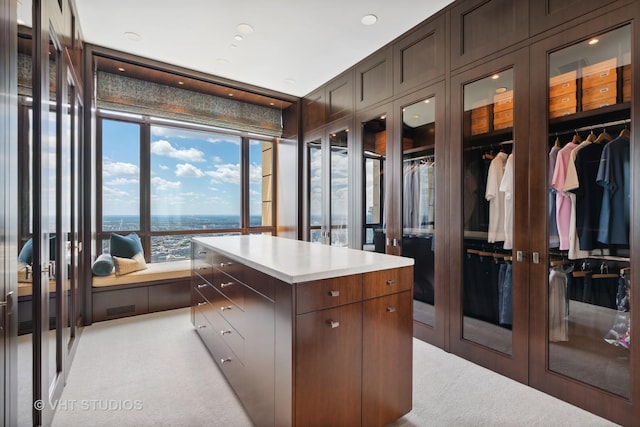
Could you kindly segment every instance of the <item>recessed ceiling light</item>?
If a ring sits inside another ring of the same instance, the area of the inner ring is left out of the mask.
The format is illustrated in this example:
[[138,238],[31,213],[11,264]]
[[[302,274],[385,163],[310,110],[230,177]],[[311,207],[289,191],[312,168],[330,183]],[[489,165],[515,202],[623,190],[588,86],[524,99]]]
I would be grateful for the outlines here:
[[234,36],[234,39],[237,41],[241,41],[243,40],[243,36],[239,34],[238,34]]
[[270,102],[269,104],[270,106],[274,106],[276,104],[274,102]]
[[230,97],[233,97],[235,95],[232,93],[228,93],[229,98]]
[[125,71],[125,68],[121,67],[118,67],[118,71],[123,72]]
[[587,43],[590,45],[594,45],[598,43],[600,39],[594,38],[592,39]]
[[243,22],[236,27],[237,31],[243,34],[249,34],[253,33],[254,30],[252,26]]
[[375,24],[377,21],[377,16],[372,14],[366,14],[368,15],[364,15],[361,19],[361,23],[364,25],[369,26]]
[[498,80],[499,76],[498,74],[494,74],[492,77],[492,79],[496,80],[497,78]]
[[124,35],[128,40],[137,42],[141,40],[141,36],[137,33],[133,32],[125,32]]
[[423,102],[426,103],[430,103],[430,99],[427,99]]
[[184,85],[184,82],[182,81],[178,81],[179,86],[180,85]]
[[502,93],[506,92],[507,90],[507,88],[505,87],[499,87],[495,89],[495,93],[499,94]]

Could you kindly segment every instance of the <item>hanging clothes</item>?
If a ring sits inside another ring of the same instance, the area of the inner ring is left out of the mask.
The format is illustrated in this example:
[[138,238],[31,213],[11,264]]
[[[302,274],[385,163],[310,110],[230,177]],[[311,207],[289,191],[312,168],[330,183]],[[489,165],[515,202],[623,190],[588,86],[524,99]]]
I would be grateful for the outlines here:
[[559,246],[559,250],[568,250],[570,244],[569,240],[571,216],[571,200],[569,196],[565,194],[563,190],[564,184],[567,174],[571,153],[578,145],[573,143],[567,143],[558,153],[552,183],[553,188],[556,190],[556,216],[558,232],[560,241]]
[[423,160],[421,161],[411,161],[405,163],[403,173],[404,177],[403,198],[403,228],[408,229],[419,230],[433,233],[435,216],[435,163],[431,160]]
[[488,238],[488,243],[501,242],[505,240],[504,203],[504,193],[499,191],[499,188],[503,177],[508,155],[503,152],[499,152],[491,162],[487,176],[487,182],[485,194],[485,198],[489,203],[489,215]]
[[590,254],[585,251],[580,251],[579,246],[579,239],[577,231],[576,222],[577,209],[576,208],[576,196],[574,192],[580,185],[578,180],[577,171],[575,163],[576,156],[579,152],[592,144],[591,140],[587,139],[581,143],[570,153],[567,168],[567,172],[563,187],[563,191],[570,199],[569,243],[568,254],[568,259],[578,259],[586,257]]
[[514,184],[514,155],[512,152],[508,157],[506,163],[503,177],[500,184],[500,190],[504,195],[504,229],[505,237],[503,247],[505,250],[509,250],[513,249],[513,224],[514,206],[513,202]]
[[549,158],[549,177],[548,181],[549,189],[549,204],[548,202],[549,209],[548,213],[549,219],[548,223],[549,225],[549,248],[558,248],[560,243],[559,239],[556,216],[556,191],[553,187],[552,183],[557,159],[557,155],[561,148],[560,146],[554,145],[551,149],[548,156]]
[[563,269],[561,265],[550,268],[549,275],[549,340],[553,342],[564,341],[569,341],[569,333],[568,318],[569,314],[568,297],[568,282],[569,278],[568,273],[570,270]]
[[598,241],[605,244],[629,245],[631,188],[630,183],[630,139],[625,136],[620,136],[604,146],[597,175],[597,183],[604,188],[600,216]]

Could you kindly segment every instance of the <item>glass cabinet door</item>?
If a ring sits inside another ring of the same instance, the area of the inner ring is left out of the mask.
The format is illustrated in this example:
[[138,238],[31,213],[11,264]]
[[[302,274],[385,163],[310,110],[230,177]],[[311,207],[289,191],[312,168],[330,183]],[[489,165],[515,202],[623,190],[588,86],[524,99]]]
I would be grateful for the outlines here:
[[336,246],[348,246],[349,239],[348,230],[349,202],[349,163],[348,130],[342,130],[330,134],[329,138],[330,150],[330,167],[329,171],[330,183],[330,187],[329,191],[330,197],[330,223],[329,230],[330,244]]
[[323,197],[322,166],[323,162],[322,155],[322,143],[320,139],[311,141],[306,143],[307,155],[308,191],[308,204],[309,216],[308,220],[309,228],[309,242],[324,243],[324,231],[322,228],[323,213],[322,215],[323,203]]
[[549,274],[547,302],[547,322],[548,370],[626,398],[631,397],[630,378],[631,289],[630,252],[630,204],[632,200],[634,182],[630,178],[630,93],[631,27],[627,26],[594,36],[568,47],[548,54],[548,103],[549,107],[548,164],[548,255]]
[[435,276],[435,208],[436,196],[435,177],[436,161],[435,152],[436,98],[432,96],[402,107],[402,154],[402,238],[401,255],[414,258],[414,320],[430,326],[435,326],[434,292]]
[[465,84],[463,88],[464,109],[463,122],[463,212],[464,230],[462,298],[463,315],[462,332],[463,338],[509,355],[513,352],[513,291],[512,272],[514,176],[514,142],[513,138],[514,76],[513,69],[505,69],[482,79]]
[[362,249],[385,253],[386,247],[385,177],[387,153],[387,136],[386,115],[381,115],[375,118],[362,123],[362,148],[364,192],[364,227],[362,236],[363,240]]

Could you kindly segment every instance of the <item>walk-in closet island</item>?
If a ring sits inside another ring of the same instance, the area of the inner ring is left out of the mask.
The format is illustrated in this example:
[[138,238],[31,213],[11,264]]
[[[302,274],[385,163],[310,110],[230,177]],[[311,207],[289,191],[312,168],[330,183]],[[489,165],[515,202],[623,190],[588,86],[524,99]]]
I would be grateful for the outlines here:
[[200,237],[192,239],[192,297],[191,320],[218,365],[256,425],[343,426],[385,426],[410,411],[412,406],[412,383],[413,259],[264,235]]

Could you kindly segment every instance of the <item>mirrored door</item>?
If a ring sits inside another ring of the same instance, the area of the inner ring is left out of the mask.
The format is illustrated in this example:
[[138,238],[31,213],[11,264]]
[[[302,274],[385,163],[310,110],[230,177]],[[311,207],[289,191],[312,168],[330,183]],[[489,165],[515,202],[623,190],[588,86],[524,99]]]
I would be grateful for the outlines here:
[[528,180],[527,154],[528,136],[528,50],[524,49],[458,76],[454,80],[453,87],[461,92],[459,101],[452,103],[459,114],[454,117],[454,123],[460,123],[460,127],[452,127],[452,139],[461,141],[450,148],[453,158],[458,159],[451,172],[452,186],[460,191],[451,193],[450,216],[461,228],[452,227],[451,259],[456,265],[452,271],[455,287],[452,293],[451,319],[452,329],[451,346],[454,351],[475,362],[524,382],[528,376],[529,279],[528,274],[528,217],[526,184]]
[[547,90],[540,102],[548,105],[547,115],[539,126],[547,132],[540,135],[539,156],[532,158],[536,169],[546,172],[534,178],[544,184],[544,191],[536,192],[535,206],[546,206],[546,213],[537,208],[536,229],[543,238],[535,244],[544,257],[532,276],[536,324],[544,327],[534,328],[532,339],[546,344],[533,349],[532,385],[582,406],[596,400],[603,402],[598,410],[606,417],[622,424],[636,423],[631,406],[639,387],[633,380],[634,356],[633,300],[634,232],[636,222],[631,214],[633,204],[637,205],[635,185],[638,181],[632,156],[635,124],[631,104],[633,87],[632,70],[632,26],[625,25],[591,33],[574,31],[575,42],[568,45],[563,41],[562,48],[554,48],[553,40],[537,45],[533,54],[546,58],[544,75]]

